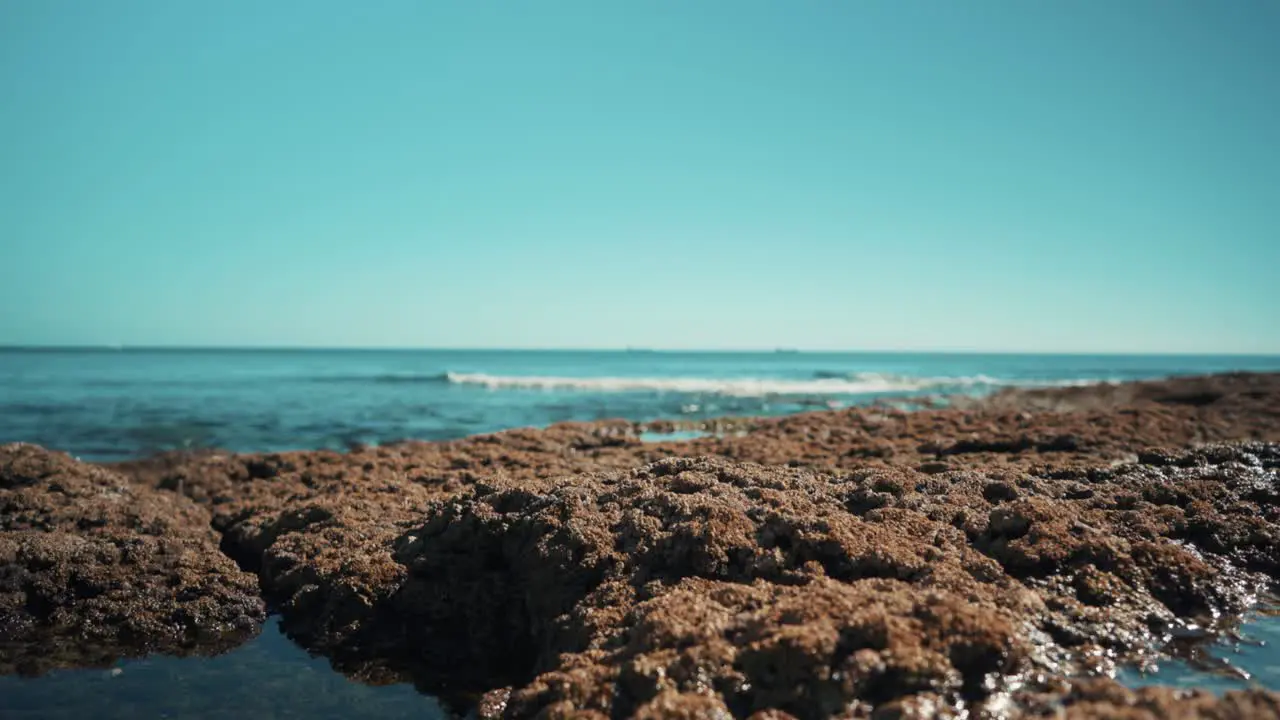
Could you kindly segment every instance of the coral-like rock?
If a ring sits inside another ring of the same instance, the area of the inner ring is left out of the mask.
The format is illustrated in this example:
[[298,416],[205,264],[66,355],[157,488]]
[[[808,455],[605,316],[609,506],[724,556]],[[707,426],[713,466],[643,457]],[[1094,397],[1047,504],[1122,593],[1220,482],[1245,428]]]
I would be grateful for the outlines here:
[[264,615],[255,577],[242,571],[218,550],[218,535],[210,528],[208,514],[186,498],[133,484],[120,475],[31,445],[0,446],[0,672],[38,674],[53,668],[108,664],[118,657],[157,651],[176,654],[219,652],[237,644],[257,632]]
[[377,681],[403,678],[477,708],[483,717],[928,717],[978,713],[1083,717],[1275,717],[1276,695],[1263,692],[1191,697],[1183,706],[1171,690],[1126,690],[1110,681],[1077,679],[1157,654],[1172,636],[1193,630],[1209,636],[1233,623],[1280,574],[1280,446],[1259,442],[1186,448],[1212,440],[1280,440],[1280,378],[1234,375],[1126,385],[1003,394],[989,401],[910,413],[883,407],[718,423],[732,432],[680,443],[640,443],[636,423],[613,422],[511,431],[444,443],[406,443],[345,453],[168,456],[122,466],[137,482],[184,494],[208,510],[225,552],[259,573],[264,594],[282,613],[289,634],[356,677]]

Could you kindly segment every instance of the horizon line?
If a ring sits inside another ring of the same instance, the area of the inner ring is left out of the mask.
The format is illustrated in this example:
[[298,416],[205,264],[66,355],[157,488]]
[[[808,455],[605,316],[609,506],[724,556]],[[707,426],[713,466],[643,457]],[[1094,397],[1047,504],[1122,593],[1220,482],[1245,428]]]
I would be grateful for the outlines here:
[[641,346],[609,347],[429,346],[372,346],[280,345],[231,345],[19,344],[0,343],[0,352],[175,352],[192,351],[215,352],[497,352],[596,353],[641,354],[647,353],[694,354],[742,354],[881,355],[904,354],[931,355],[1088,356],[1130,356],[1245,357],[1280,358],[1280,352],[1131,351],[1121,350],[990,350],[966,348],[955,349],[810,349],[789,346],[730,348],[645,347]]

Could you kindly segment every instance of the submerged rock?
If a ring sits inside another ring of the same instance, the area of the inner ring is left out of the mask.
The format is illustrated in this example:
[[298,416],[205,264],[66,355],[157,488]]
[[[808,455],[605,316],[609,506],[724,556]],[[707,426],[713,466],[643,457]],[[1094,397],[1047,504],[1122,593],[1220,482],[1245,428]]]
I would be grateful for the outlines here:
[[222,652],[256,634],[264,617],[254,576],[243,572],[218,550],[219,537],[209,526],[209,514],[185,498],[133,484],[118,474],[30,445],[17,444],[0,447],[0,673],[39,674],[54,668],[107,665],[119,657],[158,652],[177,654]]

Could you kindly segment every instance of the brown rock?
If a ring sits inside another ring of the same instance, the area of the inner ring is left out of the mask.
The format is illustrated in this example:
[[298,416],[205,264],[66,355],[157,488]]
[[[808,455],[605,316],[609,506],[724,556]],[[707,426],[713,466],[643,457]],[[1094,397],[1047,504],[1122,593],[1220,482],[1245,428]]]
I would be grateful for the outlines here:
[[207,513],[185,498],[134,485],[120,475],[29,445],[15,444],[0,448],[0,672],[38,674],[53,668],[107,665],[118,657],[157,652],[180,654],[220,652],[257,633],[264,615],[255,580],[218,551],[218,536],[211,530]]
[[[1191,624],[1214,630],[1235,620],[1257,591],[1280,576],[1280,448],[1262,443],[1178,450],[1209,439],[1280,439],[1280,380],[1275,376],[1226,376],[1127,386],[1004,394],[989,402],[918,412],[873,408],[724,423],[747,432],[678,443],[641,444],[631,423],[568,424],[439,443],[407,443],[355,451],[156,459],[127,466],[140,480],[187,495],[209,509],[226,551],[260,573],[262,586],[295,638],[362,679],[412,678],[428,690],[481,705],[486,716],[595,716],[926,717],[966,712],[1130,716],[1173,708],[1174,696],[1066,680],[1155,653],[1172,632]],[[1196,698],[1192,713],[1204,717],[1266,716],[1273,694]]]
[[1190,720],[1200,718],[1211,718],[1215,720],[1274,720],[1280,717],[1280,694],[1256,690],[1227,692],[1221,698],[1207,691],[1177,690],[1171,688],[1149,687],[1136,690],[1125,688],[1109,680],[1076,681],[1064,698],[1056,699],[1038,713],[1028,711],[1027,715],[1082,720]]
[[[1137,659],[1161,638],[1151,628],[1210,623],[1219,612],[1239,612],[1265,578],[1225,561],[1209,564],[1173,538],[1173,526],[1147,528],[1170,533],[1124,538],[1130,510],[1109,500],[990,502],[990,479],[957,477],[944,493],[929,496],[909,490],[929,477],[895,470],[840,477],[789,469],[739,465],[708,459],[672,459],[630,472],[579,476],[549,482],[478,486],[470,496],[436,505],[427,524],[402,536],[396,558],[408,566],[408,576],[386,605],[406,648],[458,647],[451,654],[404,660],[454,687],[516,684],[506,712],[512,717],[577,712],[630,715],[650,706],[708,696],[737,716],[774,708],[801,717],[825,717],[851,707],[911,717],[920,707],[979,708],[998,699],[1007,680],[1024,674],[1105,669],[1091,664],[1100,645],[1117,657]],[[1112,498],[1175,479],[1162,470],[1135,465],[1094,474],[1099,497]],[[1239,466],[1236,487],[1253,487],[1243,478],[1280,455],[1276,446],[1250,446],[1232,452],[1215,448],[1212,458]],[[967,531],[945,522],[945,510],[958,506],[984,507],[1001,519]],[[861,515],[848,512],[847,499],[871,487],[892,499]],[[1217,519],[1228,526],[1254,514],[1237,495],[1232,502],[1240,515]],[[1031,484],[1050,497],[1068,481],[1040,479]],[[1190,475],[1219,473],[1222,465],[1179,470]]]

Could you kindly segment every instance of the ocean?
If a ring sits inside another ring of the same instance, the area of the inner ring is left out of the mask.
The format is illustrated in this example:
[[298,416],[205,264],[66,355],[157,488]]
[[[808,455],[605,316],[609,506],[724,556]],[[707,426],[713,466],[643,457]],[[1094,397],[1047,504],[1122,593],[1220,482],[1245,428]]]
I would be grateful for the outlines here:
[[406,439],[443,440],[514,427],[615,418],[643,421],[664,418],[699,419],[730,415],[773,415],[872,402],[879,398],[963,393],[976,396],[1007,387],[1057,386],[1239,370],[1280,370],[1280,357],[761,352],[757,353],[617,351],[304,350],[0,349],[0,442],[26,441],[61,450],[88,461],[114,461],[175,449],[214,447],[244,452],[347,447]]

